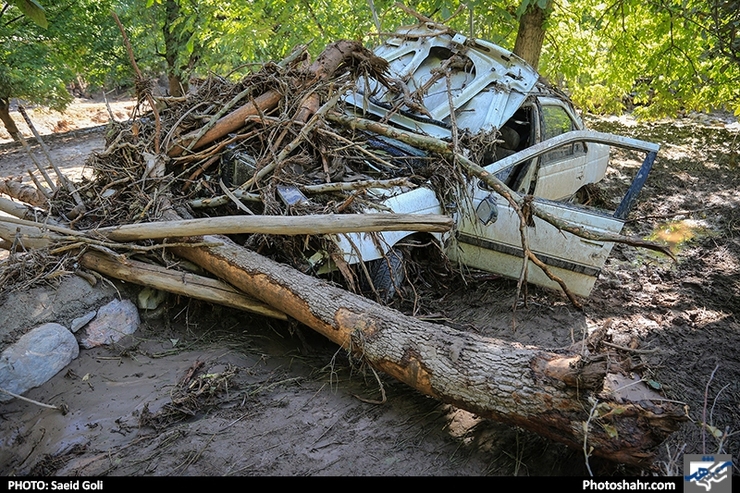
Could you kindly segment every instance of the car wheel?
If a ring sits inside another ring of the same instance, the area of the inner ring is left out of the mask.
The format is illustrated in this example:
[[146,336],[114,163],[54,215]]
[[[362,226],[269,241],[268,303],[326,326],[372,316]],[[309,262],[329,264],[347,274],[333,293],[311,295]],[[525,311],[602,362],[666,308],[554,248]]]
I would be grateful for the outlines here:
[[405,279],[404,262],[403,253],[397,249],[391,248],[383,258],[367,262],[367,269],[370,281],[372,285],[367,285],[365,291],[376,294],[382,302],[388,302],[394,297]]

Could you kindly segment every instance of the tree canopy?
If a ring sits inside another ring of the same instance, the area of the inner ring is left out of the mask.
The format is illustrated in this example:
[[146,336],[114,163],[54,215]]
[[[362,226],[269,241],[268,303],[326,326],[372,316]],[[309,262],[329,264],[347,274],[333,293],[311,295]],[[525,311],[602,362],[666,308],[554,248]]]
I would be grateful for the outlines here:
[[625,101],[635,105],[639,113],[650,116],[673,115],[681,111],[697,110],[702,111],[727,108],[740,115],[740,43],[737,37],[740,32],[740,1],[661,0],[605,3],[592,0],[582,0],[578,2],[563,2],[553,13],[547,42],[543,50],[543,72],[568,90],[580,105],[591,111],[618,112]]
[[114,36],[114,25],[110,17],[113,1],[71,0],[50,3],[43,8],[36,0],[18,0],[5,4],[0,14],[0,98],[19,98],[57,108],[62,108],[72,99],[66,87],[80,76],[90,83],[104,86],[120,64],[114,53],[119,43]]
[[[341,38],[359,39],[371,46],[383,41],[378,31],[388,32],[417,20],[388,0],[255,0],[248,2],[232,0],[62,0],[13,0],[5,3],[0,16],[0,99],[19,98],[60,108],[71,99],[65,87],[80,76],[89,84],[102,87],[129,84],[134,79],[109,11],[116,10],[125,25],[142,71],[154,77],[169,76],[171,92],[187,87],[187,78],[212,73],[240,77],[259,63],[282,58],[297,44],[310,44],[309,51],[316,55],[326,44]],[[502,0],[471,0],[466,3],[422,0],[405,2],[409,7],[437,21],[443,21],[464,34],[487,39],[513,50],[522,18],[529,10],[548,8],[539,23],[544,36],[538,70],[549,80],[564,90],[584,109],[596,112],[621,112],[625,106],[645,116],[671,115],[683,111],[729,109],[740,115],[740,0],[558,0],[519,0],[513,4]]]

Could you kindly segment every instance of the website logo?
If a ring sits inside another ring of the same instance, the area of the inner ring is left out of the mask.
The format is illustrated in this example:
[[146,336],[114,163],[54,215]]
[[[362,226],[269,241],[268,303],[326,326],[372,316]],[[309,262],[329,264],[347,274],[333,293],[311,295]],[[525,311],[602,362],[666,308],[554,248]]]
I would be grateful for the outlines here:
[[686,454],[684,457],[684,467],[685,493],[732,493],[732,470],[733,465],[730,455],[710,455]]

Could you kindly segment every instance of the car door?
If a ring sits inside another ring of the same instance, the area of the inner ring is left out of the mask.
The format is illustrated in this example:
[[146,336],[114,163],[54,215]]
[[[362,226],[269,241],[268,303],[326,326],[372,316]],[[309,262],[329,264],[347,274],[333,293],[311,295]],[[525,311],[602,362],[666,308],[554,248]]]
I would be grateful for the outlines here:
[[[471,200],[462,201],[458,206],[457,233],[446,251],[451,258],[468,266],[516,279],[520,276],[524,254],[521,244],[520,221],[515,211],[503,197],[476,179],[470,184],[469,193]],[[608,211],[538,198],[533,199],[536,207],[565,223],[596,235],[621,232],[628,208],[644,182],[659,147],[654,144],[596,132],[573,131],[535,145],[485,167],[487,171],[495,176],[504,174],[507,168],[578,142],[618,145],[645,151],[648,155],[618,211]],[[535,216],[532,225],[526,226],[530,248],[553,274],[561,278],[572,292],[581,296],[588,296],[613,246],[612,242],[588,240],[562,230]],[[559,290],[559,285],[547,277],[543,271],[531,263],[528,270],[528,282]]]
[[[448,250],[449,257],[471,267],[500,274],[516,280],[521,273],[523,258],[518,216],[511,206],[498,194],[478,188],[471,204],[461,212],[455,245]],[[533,226],[527,226],[530,249],[548,266],[552,273],[562,279],[573,293],[588,297],[614,243],[587,240],[560,230],[535,216]],[[547,212],[562,220],[585,229],[592,233],[619,233],[624,225],[623,221],[608,215],[584,211],[565,203],[538,201],[537,205]],[[527,282],[558,290],[558,284],[549,279],[542,270],[530,263]],[[483,223],[476,213],[479,208],[496,209],[495,218],[487,224]]]

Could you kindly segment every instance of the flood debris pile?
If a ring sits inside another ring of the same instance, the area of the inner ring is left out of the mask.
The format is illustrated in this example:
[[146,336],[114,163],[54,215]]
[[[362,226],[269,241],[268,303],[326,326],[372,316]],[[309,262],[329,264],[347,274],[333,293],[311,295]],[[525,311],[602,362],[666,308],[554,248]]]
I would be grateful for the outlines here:
[[[358,78],[371,78],[387,83],[387,62],[356,43],[344,42],[330,46],[317,61],[310,65],[306,52],[300,49],[280,63],[270,63],[235,84],[216,75],[200,82],[196,90],[184,98],[155,98],[158,107],[129,122],[111,124],[106,137],[106,149],[89,160],[95,178],[77,185],[86,211],[78,215],[79,206],[66,190],[61,190],[52,204],[56,216],[71,217],[75,229],[91,230],[112,226],[164,220],[161,198],[166,195],[172,208],[185,218],[243,215],[291,216],[387,212],[375,190],[393,187],[411,188],[430,182],[440,197],[450,196],[463,178],[458,168],[443,156],[416,149],[400,141],[329,121],[326,115],[342,113],[341,97],[353,88]],[[318,234],[307,237],[255,234],[243,240],[248,247],[309,272],[308,258],[314,252],[333,249],[333,243]]]
[[[471,136],[455,124],[450,90],[441,90],[438,107],[448,104],[450,140],[386,125],[400,110],[423,106],[419,98],[435,87],[449,87],[448,71],[467,69],[455,56],[447,57],[440,68],[430,70],[429,83],[407,93],[387,74],[387,62],[353,41],[336,41],[312,62],[301,48],[279,63],[270,63],[236,84],[213,76],[184,98],[152,98],[144,81],[139,81],[141,112],[132,122],[111,124],[105,150],[91,157],[94,178],[72,185],[61,175],[46,212],[15,202],[2,208],[13,217],[0,219],[0,235],[16,263],[28,251],[43,249],[49,258],[74,258],[65,270],[107,276],[274,317],[295,319],[329,338],[371,366],[429,395],[485,417],[528,429],[581,450],[628,464],[648,466],[658,445],[685,419],[684,409],[646,388],[640,402],[625,400],[608,392],[603,384],[610,372],[620,372],[594,344],[554,352],[487,338],[409,317],[355,293],[358,277],[368,273],[361,262],[354,269],[332,249],[331,235],[396,231],[447,232],[453,227],[452,214],[397,214],[389,212],[381,199],[384,188],[427,189],[441,207],[463,207],[457,191],[471,175],[508,199],[525,226],[529,220],[518,206],[520,197],[472,160],[495,151],[500,139],[496,129]],[[384,107],[385,117],[359,112],[363,105],[355,95],[352,112],[343,105],[349,93],[361,83],[366,89],[384,87],[398,95],[399,107]],[[313,252],[324,251],[348,283],[349,291],[311,275]],[[182,273],[180,260],[187,260],[211,274]],[[433,27],[457,43],[461,38],[444,26]],[[193,407],[186,392],[178,412]]]

